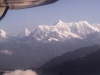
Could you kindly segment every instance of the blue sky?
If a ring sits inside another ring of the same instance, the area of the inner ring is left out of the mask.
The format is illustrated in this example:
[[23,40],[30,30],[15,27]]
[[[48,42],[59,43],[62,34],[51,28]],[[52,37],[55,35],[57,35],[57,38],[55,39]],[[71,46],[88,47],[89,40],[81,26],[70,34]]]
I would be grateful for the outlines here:
[[20,32],[25,28],[27,28],[31,31],[32,31],[39,25],[52,25],[58,21],[59,20],[61,20],[65,22],[73,22],[84,21],[84,20],[89,22],[91,24],[96,23],[100,23],[100,0],[59,0],[59,1],[53,4],[43,6],[32,8],[25,9],[19,10],[9,10],[7,14],[3,20],[1,21],[0,22],[0,29],[1,29],[5,30],[8,34],[12,35],[16,35]]

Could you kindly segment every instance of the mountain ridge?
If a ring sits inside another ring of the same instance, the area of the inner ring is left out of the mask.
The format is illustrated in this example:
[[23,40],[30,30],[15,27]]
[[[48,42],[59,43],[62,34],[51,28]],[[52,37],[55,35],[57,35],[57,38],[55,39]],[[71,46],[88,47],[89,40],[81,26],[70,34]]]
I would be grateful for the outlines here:
[[[11,69],[13,68],[18,69],[18,68],[22,69],[23,68],[27,68],[32,66],[35,67],[39,67],[41,66],[48,61],[54,58],[55,57],[60,56],[67,52],[72,51],[79,48],[84,47],[91,46],[96,44],[100,44],[99,39],[100,41],[100,32],[99,32],[97,27],[96,29],[93,25],[92,28],[89,23],[83,21],[79,23],[66,23],[62,21],[59,21],[58,26],[57,24],[52,26],[41,25],[36,28],[32,33],[28,32],[28,34],[26,37],[25,34],[20,37],[22,38],[14,37],[8,37],[7,35],[7,38],[0,38],[0,52],[1,50],[0,57],[0,61],[4,61],[5,63],[1,62],[0,63],[0,69],[4,69],[8,67]],[[24,31],[21,32],[25,32],[25,29]],[[6,61],[8,62],[7,64]],[[78,26],[80,27],[77,27]],[[27,32],[27,29],[26,30]]]
[[88,38],[86,39],[93,38],[90,40],[94,41],[92,40],[97,40],[98,41],[97,37],[100,38],[100,29],[97,28],[91,25],[86,21],[82,21],[69,23],[66,23],[60,20],[57,24],[56,22],[56,25],[51,26],[39,25],[36,30],[32,32],[32,35],[36,40],[41,42],[42,41],[43,43],[44,39],[46,41],[51,41],[49,42],[54,41],[64,41],[68,39],[69,40],[75,38],[81,39],[85,39]]
[[[65,61],[64,63],[54,66],[50,68],[46,68],[42,69],[43,74],[50,75],[59,75],[57,74],[61,73],[65,75],[65,74],[74,75],[99,75],[100,73],[99,69],[100,71],[100,63],[99,65],[100,61],[100,57],[99,59],[100,55],[100,50],[99,48],[96,52],[93,52],[86,56],[81,56],[83,57],[73,60]],[[100,48],[100,46],[98,47]]]
[[100,49],[100,45],[93,45],[95,46],[83,47],[69,52],[67,52],[64,54],[60,56],[56,57],[51,60],[47,62],[39,68],[48,68],[53,67],[57,65],[63,64],[63,63],[68,61],[71,60],[71,61],[79,58],[84,57],[92,53],[93,52],[95,52],[99,50]]
[[[66,23],[60,20],[54,25],[49,26],[45,25],[39,25],[33,32],[29,32],[27,28],[25,29],[14,38],[17,38],[22,39],[26,37],[32,37],[36,39],[38,41],[45,41],[45,40],[49,42],[54,41],[64,41],[68,39],[68,40],[72,38],[76,38],[81,39],[89,38],[94,35],[97,36],[93,39],[92,37],[93,41],[94,39],[97,40],[99,40],[96,38],[100,38],[100,29],[97,27],[100,25],[96,24],[94,27],[94,25],[90,25],[87,21],[83,21],[75,22]],[[7,38],[6,36],[6,32],[0,35],[2,35],[2,36]]]
[[26,27],[21,33],[17,35],[17,38],[21,39],[25,37],[29,36],[30,33],[28,29]]

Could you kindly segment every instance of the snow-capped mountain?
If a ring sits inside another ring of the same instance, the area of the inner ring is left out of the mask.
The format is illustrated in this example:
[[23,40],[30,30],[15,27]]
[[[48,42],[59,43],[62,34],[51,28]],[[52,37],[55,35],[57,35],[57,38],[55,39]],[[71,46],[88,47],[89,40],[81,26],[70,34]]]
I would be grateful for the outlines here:
[[87,36],[88,34],[99,33],[99,29],[94,27],[91,25],[86,21],[78,21],[80,22],[68,23],[67,24],[70,28],[72,33],[74,33],[78,35],[83,38],[87,38]]
[[39,41],[45,41],[43,40],[54,41],[52,40],[57,41],[62,41],[73,38],[77,38],[82,39],[81,37],[71,32],[71,29],[66,25],[67,24],[61,21],[59,21],[56,25],[52,26],[48,26],[42,25],[38,26],[38,27],[33,33],[33,37],[37,39]]
[[[2,42],[0,42],[0,52],[1,50],[0,57],[0,67],[1,69],[12,68],[18,69],[18,68],[22,69],[23,68],[34,67],[38,67],[42,65],[48,61],[53,58],[61,55],[67,52],[72,51],[79,48],[93,45],[98,44],[100,44],[99,39],[100,41],[100,30],[97,26],[91,25],[86,21],[75,22],[67,23],[64,22],[60,20],[55,24],[50,26],[46,25],[41,25],[37,27],[34,31],[30,33],[27,28],[20,33],[17,37],[8,37],[5,32],[1,30],[0,36],[7,38],[5,40],[4,38]],[[9,52],[13,54],[8,55],[7,52],[9,53]],[[3,38],[0,38],[1,41],[2,39]],[[6,62],[7,60],[7,64]],[[2,62],[3,61],[5,62]]]
[[0,29],[0,37],[7,38],[6,33],[5,31]]
[[26,28],[16,37],[19,38],[23,38],[27,36],[29,36],[30,33],[28,29]]
[[7,42],[8,40],[7,41],[8,37],[5,31],[0,29],[0,42]]
[[54,25],[52,26],[41,25],[39,26],[38,27],[32,34],[32,38],[33,36],[36,40],[41,41],[61,41],[70,40],[74,38],[81,39],[86,39],[87,38],[93,40],[91,41],[95,40],[99,40],[95,38],[100,38],[100,29],[91,25],[86,21],[82,21],[76,22],[66,23],[60,20]]
[[[22,31],[17,37],[17,38],[22,39],[24,39],[26,37],[32,37],[32,39],[35,39],[39,42],[44,42],[42,43],[47,42],[57,41],[61,42],[68,41],[75,42],[71,40],[75,39],[79,39],[80,40],[85,39],[86,42],[86,40],[91,41],[98,44],[98,43],[100,44],[98,41],[100,40],[100,28],[99,30],[100,24],[92,25],[91,25],[86,21],[82,21],[76,22],[66,23],[60,20],[58,22],[53,25],[50,26],[46,25],[40,25],[34,30],[36,31],[31,32],[31,35],[27,28]],[[7,38],[6,36],[6,32],[5,32],[2,30],[0,30],[1,34],[0,32],[0,36],[5,37],[3,38]],[[30,41],[28,40],[26,39],[26,41]]]

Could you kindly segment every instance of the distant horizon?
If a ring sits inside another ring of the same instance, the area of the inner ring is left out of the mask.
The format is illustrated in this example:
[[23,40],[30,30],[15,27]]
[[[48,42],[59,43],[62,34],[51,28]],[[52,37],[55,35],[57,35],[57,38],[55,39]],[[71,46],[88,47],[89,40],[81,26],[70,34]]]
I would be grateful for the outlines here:
[[[8,31],[4,29],[0,28],[0,29],[5,31],[8,35],[16,37],[14,36],[16,36],[26,29],[28,29],[29,32],[33,32],[38,26],[42,26],[40,25],[44,26],[42,25],[47,26],[52,26],[56,25],[59,21],[61,21],[65,23],[74,23],[76,22],[65,22],[61,20],[59,20],[57,21],[51,25],[46,25],[42,24],[44,25],[41,24],[39,25],[38,24],[36,28],[32,29],[25,27],[27,28],[24,28],[17,32],[16,30],[13,36],[13,32],[13,31],[10,30],[12,33],[10,34],[9,35],[9,29]],[[100,23],[95,23],[91,24],[87,21],[77,21],[76,23],[83,22],[87,22],[91,25],[98,25]],[[16,34],[15,35],[15,33],[16,33]]]
[[100,10],[99,8],[100,6],[100,0],[75,0],[77,1],[73,0],[60,0],[55,3],[51,4],[38,7],[31,8],[18,10],[9,10],[6,15],[3,19],[4,20],[0,21],[0,29],[6,30],[7,33],[10,34],[14,35],[16,32],[20,32],[24,29],[27,28],[31,31],[35,29],[38,25],[52,25],[59,20],[61,20],[67,23],[72,22],[84,21],[88,21],[91,24],[96,23],[100,23],[100,12],[99,14]]

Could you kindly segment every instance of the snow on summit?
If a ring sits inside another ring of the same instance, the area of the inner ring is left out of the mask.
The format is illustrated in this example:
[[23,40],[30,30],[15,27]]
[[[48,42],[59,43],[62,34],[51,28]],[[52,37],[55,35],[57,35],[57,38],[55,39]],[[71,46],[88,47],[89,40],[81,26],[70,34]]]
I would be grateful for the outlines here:
[[100,31],[95,27],[94,27],[91,25],[86,21],[80,21],[78,22],[69,23],[65,24],[70,27],[69,28],[71,29],[71,32],[76,34],[83,38],[86,38],[88,34],[97,33]]
[[6,33],[5,31],[0,29],[0,37],[7,38]]
[[25,32],[25,36],[29,36],[30,33],[26,27]]
[[38,26],[38,27],[34,32],[33,37],[37,39],[38,41],[42,41],[46,40],[51,41],[62,41],[74,38],[83,39],[88,37],[88,35],[96,33],[97,35],[97,32],[100,36],[100,29],[97,28],[91,25],[86,21],[82,21],[76,22],[66,23],[60,20],[54,25],[50,26],[42,25]]
[[26,27],[17,37],[19,38],[23,38],[27,36],[29,36],[30,33]]
[[[53,25],[50,26],[46,25],[40,25],[35,29],[36,30],[32,32],[30,36],[30,33],[26,27],[17,37],[18,38],[24,39],[22,38],[29,36],[27,37],[32,37],[38,41],[45,42],[43,41],[47,42],[56,41],[61,41],[61,42],[63,41],[77,39],[81,39],[79,40],[84,39],[89,39],[89,40],[91,39],[93,41],[99,41],[100,39],[100,24],[90,25],[92,24],[90,24],[86,21],[73,22],[67,23],[60,20],[58,22]],[[6,32],[2,30],[0,30],[0,36],[6,38],[7,38],[6,36]]]

